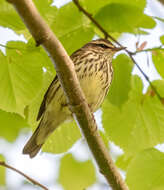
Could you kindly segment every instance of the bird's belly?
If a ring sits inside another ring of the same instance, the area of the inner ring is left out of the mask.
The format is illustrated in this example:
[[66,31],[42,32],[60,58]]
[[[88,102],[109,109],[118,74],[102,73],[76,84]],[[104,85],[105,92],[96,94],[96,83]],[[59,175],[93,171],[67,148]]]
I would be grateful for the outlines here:
[[[89,77],[88,75],[88,77],[84,77],[84,78],[80,80],[80,84],[85,95],[87,101],[90,107],[92,112],[95,112],[100,106],[104,99],[106,92],[107,91],[103,89],[102,81],[101,81],[99,76],[96,75],[96,76]],[[108,90],[109,85],[110,84],[105,84],[108,86],[107,88]]]

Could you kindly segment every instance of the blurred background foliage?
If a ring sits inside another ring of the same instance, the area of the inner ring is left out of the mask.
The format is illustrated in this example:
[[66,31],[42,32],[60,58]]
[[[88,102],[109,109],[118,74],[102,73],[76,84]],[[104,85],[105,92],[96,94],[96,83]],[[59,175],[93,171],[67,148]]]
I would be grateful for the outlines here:
[[[163,47],[164,39],[164,34],[156,34],[155,40],[159,42],[151,45],[147,37],[154,39],[153,32],[160,23],[160,27],[164,27],[163,23],[164,19],[158,15],[152,15],[145,11],[154,1],[136,0],[131,1],[127,0],[80,0],[80,3],[106,31],[129,49],[136,52],[136,57],[137,62],[149,77],[153,79],[153,75],[148,68],[153,68],[158,80],[151,81],[162,98],[158,98],[141,74],[137,75],[136,67],[128,56],[123,51],[113,59],[114,77],[110,91],[101,109],[96,115],[101,134],[107,147],[112,154],[112,149],[111,142],[120,148],[121,154],[116,156],[113,152],[113,157],[117,165],[121,170],[130,189],[133,190],[160,190],[164,189],[163,169],[164,159],[164,154],[159,150],[158,145],[164,142],[164,66],[164,51]],[[9,143],[14,144],[21,134],[26,135],[37,126],[36,118],[38,110],[44,95],[48,87],[55,75],[55,71],[49,57],[42,47],[36,47],[33,39],[11,4],[8,4],[5,0],[0,0],[0,26],[11,30],[18,35],[23,35],[24,41],[18,41],[14,39],[6,43],[6,47],[0,53],[0,137],[2,141],[0,148],[0,160],[3,160],[5,156],[4,149],[5,143]],[[43,148],[43,152],[51,153],[59,159],[58,166],[58,177],[52,182],[60,184],[59,189],[73,190],[90,189],[108,189],[106,182],[98,173],[97,168],[90,154],[87,152],[88,157],[84,159],[79,155],[75,156],[71,148],[75,143],[81,139],[81,134],[75,122],[65,123],[53,133]],[[49,0],[33,0],[38,10],[62,43],[69,55],[86,43],[94,38],[103,37],[103,33],[81,12],[78,9],[72,1],[63,1],[63,5],[59,7],[55,5],[55,1]],[[0,166],[0,189],[10,189],[10,182],[7,178],[6,169]],[[145,49],[150,50],[140,53],[138,52],[144,41],[146,45]],[[84,150],[85,144],[82,139],[78,149]],[[23,182],[20,189],[26,189],[27,183]],[[37,189],[37,187],[28,186],[28,189]],[[164,9],[163,4],[159,5],[162,11]],[[25,141],[21,142],[23,147]],[[30,171],[33,172],[33,166]]]

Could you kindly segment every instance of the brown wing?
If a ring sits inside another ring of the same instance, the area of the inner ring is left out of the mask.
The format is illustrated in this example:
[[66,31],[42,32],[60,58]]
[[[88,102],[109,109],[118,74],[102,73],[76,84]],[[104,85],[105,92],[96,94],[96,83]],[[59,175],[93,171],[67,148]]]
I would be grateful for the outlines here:
[[[49,93],[50,94],[53,87],[58,80],[57,74],[54,79],[51,83],[48,89],[45,94],[39,110],[37,118],[37,121],[40,119],[46,108],[46,104],[49,97]],[[78,61],[77,60],[79,55],[79,51],[83,50],[82,49],[78,49],[80,50],[75,51],[70,57],[73,61],[74,62],[78,64]],[[58,89],[60,86],[60,82],[57,87]]]
[[51,88],[54,83],[57,83],[55,82],[59,80],[58,79],[57,75],[56,75],[53,81],[52,81],[45,94],[42,102],[37,116],[37,121],[40,119],[46,108],[47,97]]

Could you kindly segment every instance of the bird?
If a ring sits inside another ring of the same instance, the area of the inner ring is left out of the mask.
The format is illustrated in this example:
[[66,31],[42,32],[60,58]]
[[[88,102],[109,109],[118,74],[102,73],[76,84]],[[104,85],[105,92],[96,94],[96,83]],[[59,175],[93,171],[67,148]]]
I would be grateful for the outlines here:
[[[70,57],[73,61],[75,70],[81,87],[83,91],[91,112],[94,113],[98,109],[99,109],[103,101],[107,94],[112,81],[113,75],[112,59],[115,53],[123,49],[123,47],[117,47],[107,39],[97,39],[89,42],[79,49],[73,53]],[[66,98],[64,92],[58,79],[57,74],[45,94],[38,113],[37,120],[41,121],[33,134],[26,144],[23,149],[23,154],[28,154],[31,158],[35,157],[47,139],[54,130],[64,122],[68,120],[72,119],[72,114],[68,107]]]

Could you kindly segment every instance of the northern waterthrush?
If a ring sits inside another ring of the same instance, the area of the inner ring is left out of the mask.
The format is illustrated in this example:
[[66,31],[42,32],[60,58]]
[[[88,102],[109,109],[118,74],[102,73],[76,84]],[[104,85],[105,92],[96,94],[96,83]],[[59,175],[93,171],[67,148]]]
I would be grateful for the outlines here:
[[[88,43],[81,48],[74,52],[71,56],[72,61],[74,62],[76,73],[80,83],[82,89],[85,95],[87,101],[92,112],[94,112],[99,108],[107,94],[109,88],[112,80],[113,75],[112,60],[114,54],[124,48],[119,48],[115,47],[112,43],[107,40],[103,39],[97,39],[99,40],[94,40]],[[44,143],[47,138],[60,124],[69,119],[73,117],[66,103],[66,98],[57,76],[56,76],[49,87],[45,95],[38,114],[37,120],[40,119],[40,123],[34,133],[25,146],[23,150],[23,154],[28,154],[31,158],[35,156],[38,152]]]

